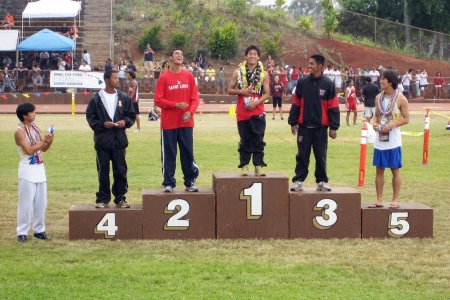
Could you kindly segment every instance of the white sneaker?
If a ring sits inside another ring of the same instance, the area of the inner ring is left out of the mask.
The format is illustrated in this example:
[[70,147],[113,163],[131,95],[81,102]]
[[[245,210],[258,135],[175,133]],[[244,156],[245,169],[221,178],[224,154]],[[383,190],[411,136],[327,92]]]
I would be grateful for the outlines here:
[[173,190],[174,189],[170,186],[165,186],[163,190],[163,192],[172,192]]
[[135,132],[140,132],[140,129],[136,129],[136,130],[133,131]]
[[303,181],[302,181],[299,180],[294,182],[290,189],[292,191],[303,191]]
[[317,184],[317,190],[320,191],[329,191],[333,190],[331,188],[326,182],[322,181]]

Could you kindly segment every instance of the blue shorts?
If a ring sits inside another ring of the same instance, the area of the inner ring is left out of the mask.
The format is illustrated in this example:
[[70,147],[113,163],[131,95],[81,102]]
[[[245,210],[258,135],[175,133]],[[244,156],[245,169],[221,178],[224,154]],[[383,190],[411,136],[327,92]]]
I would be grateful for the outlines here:
[[401,168],[402,166],[402,147],[398,147],[393,149],[385,150],[374,149],[373,163],[373,167],[374,166],[382,168],[390,168],[392,169],[397,168]]

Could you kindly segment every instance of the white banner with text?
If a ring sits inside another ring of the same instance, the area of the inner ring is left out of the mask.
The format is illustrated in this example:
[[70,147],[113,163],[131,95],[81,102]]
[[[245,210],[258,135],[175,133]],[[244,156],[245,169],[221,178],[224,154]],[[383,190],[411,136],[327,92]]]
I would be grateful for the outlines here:
[[50,86],[57,88],[61,87],[70,88],[84,88],[101,89],[105,88],[105,85],[102,72],[92,72],[70,71],[50,71]]

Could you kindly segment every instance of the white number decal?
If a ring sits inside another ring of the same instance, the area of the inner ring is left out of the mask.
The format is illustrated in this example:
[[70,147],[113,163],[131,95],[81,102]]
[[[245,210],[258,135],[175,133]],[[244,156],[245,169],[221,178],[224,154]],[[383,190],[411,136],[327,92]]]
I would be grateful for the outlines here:
[[313,210],[316,211],[321,211],[321,216],[315,216],[313,219],[313,224],[317,229],[324,230],[331,228],[337,221],[337,216],[335,212],[333,212],[337,209],[337,204],[334,200],[330,199],[322,199],[314,206]]
[[262,183],[253,183],[249,188],[243,189],[240,193],[240,200],[247,201],[247,219],[252,220],[257,220],[261,218],[262,214]]
[[177,210],[178,212],[174,215],[166,222],[164,226],[164,230],[187,230],[190,224],[190,220],[181,220],[189,211],[189,204],[186,200],[180,199],[173,200],[165,207],[164,212],[166,214],[170,214]]
[[94,229],[94,233],[97,234],[104,234],[104,237],[110,239],[110,238],[114,238],[115,235],[118,230],[118,226],[115,225],[115,213],[106,213],[104,216],[96,226]]
[[389,228],[388,232],[389,236],[396,238],[398,238],[402,237],[409,231],[410,227],[409,223],[405,220],[408,218],[408,212],[394,212],[389,215],[388,228]]

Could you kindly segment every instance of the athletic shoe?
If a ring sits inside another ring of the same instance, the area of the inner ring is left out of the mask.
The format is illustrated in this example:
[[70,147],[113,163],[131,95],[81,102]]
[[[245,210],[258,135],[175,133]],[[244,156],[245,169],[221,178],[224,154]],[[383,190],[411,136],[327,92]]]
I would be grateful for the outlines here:
[[133,131],[136,133],[140,132],[140,129],[137,129]]
[[357,124],[355,122],[354,127],[357,127]]
[[249,171],[249,166],[248,164],[243,166],[241,171],[241,175],[246,176],[248,176],[250,172]]
[[97,203],[96,204],[96,208],[108,208],[109,206],[109,204],[107,203],[99,202]]
[[265,167],[263,166],[255,166],[255,176],[266,176],[266,174],[263,169]]
[[303,181],[302,181],[299,180],[294,182],[290,189],[292,191],[303,191]]
[[185,191],[190,192],[198,192],[198,188],[193,184],[190,186],[185,188]]
[[126,201],[126,197],[125,197],[115,205],[117,206],[115,207],[126,208],[130,208],[130,203],[129,205]]
[[47,236],[45,232],[40,232],[42,233],[35,233],[34,236],[35,239],[39,239],[47,241],[50,241],[51,239],[51,238]]
[[27,242],[27,236],[25,235],[18,235],[17,238],[18,242]]
[[331,191],[331,188],[326,182],[322,181],[317,184],[317,190],[320,191]]
[[173,187],[169,186],[165,186],[163,190],[163,192],[172,192],[173,191]]

